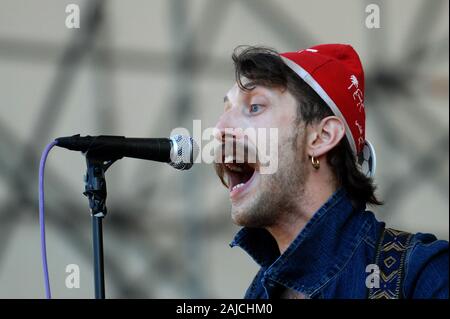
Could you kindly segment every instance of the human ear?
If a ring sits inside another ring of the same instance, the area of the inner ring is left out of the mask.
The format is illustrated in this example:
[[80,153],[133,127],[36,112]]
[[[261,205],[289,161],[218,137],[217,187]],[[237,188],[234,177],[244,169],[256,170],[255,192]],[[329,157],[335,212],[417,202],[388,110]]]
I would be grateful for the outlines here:
[[336,146],[342,139],[345,135],[345,127],[343,121],[339,118],[335,116],[329,116],[322,119],[318,124],[312,124],[307,131],[307,154],[312,157],[313,156],[317,158],[323,156]]

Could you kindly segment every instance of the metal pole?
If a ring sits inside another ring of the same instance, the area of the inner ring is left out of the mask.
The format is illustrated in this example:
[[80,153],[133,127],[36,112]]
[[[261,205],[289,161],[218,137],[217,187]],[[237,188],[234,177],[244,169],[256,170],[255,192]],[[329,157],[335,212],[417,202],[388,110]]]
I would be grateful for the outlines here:
[[103,244],[102,221],[103,217],[92,216],[93,236],[93,243],[94,265],[94,272],[95,294],[95,299],[105,299],[105,290],[104,271]]

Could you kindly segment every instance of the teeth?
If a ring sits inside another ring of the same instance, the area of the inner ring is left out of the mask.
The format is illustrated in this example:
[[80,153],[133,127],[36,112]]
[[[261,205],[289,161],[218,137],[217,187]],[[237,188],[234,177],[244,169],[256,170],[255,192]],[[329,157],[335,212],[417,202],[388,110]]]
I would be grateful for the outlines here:
[[234,158],[232,155],[229,155],[225,157],[224,162],[225,163],[232,163]]
[[243,184],[245,183],[240,183],[238,184],[234,186],[233,186],[232,190],[238,189],[239,188],[245,185]]

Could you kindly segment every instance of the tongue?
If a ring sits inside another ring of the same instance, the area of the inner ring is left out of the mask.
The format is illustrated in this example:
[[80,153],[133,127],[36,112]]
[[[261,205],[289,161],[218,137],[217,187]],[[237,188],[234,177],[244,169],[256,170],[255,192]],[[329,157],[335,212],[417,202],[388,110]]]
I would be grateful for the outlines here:
[[244,172],[240,173],[231,172],[229,175],[229,184],[231,188],[239,184],[244,184],[249,181],[252,176],[254,171],[250,170],[244,170]]
[[230,187],[231,190],[232,188],[240,183],[241,183],[241,178],[240,174],[234,173],[229,173],[228,178],[228,183]]

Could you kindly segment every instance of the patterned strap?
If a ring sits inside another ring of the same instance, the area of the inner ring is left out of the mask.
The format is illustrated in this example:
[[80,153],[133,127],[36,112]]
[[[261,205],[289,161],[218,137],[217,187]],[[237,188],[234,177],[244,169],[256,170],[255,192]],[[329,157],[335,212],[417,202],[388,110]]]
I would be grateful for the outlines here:
[[379,287],[369,289],[369,299],[399,299],[403,297],[401,291],[403,280],[403,274],[406,254],[409,247],[412,236],[412,234],[394,229],[386,228],[382,233],[376,256],[376,264],[379,268]]

